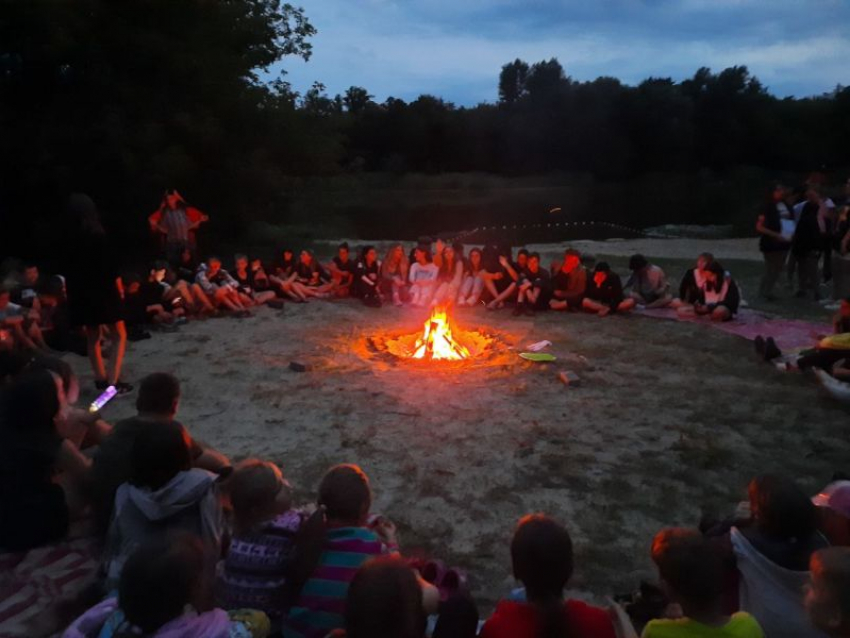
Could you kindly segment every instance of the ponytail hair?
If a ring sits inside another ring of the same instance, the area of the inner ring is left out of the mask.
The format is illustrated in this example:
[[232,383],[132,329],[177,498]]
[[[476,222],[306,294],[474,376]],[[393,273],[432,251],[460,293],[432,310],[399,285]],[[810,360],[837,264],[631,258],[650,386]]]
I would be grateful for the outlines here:
[[538,630],[536,638],[566,638],[572,634],[563,598],[563,591],[573,572],[573,556],[572,543],[568,530],[544,514],[531,514],[521,519],[514,534],[511,547],[514,576],[525,585],[529,602],[536,608],[538,619]]

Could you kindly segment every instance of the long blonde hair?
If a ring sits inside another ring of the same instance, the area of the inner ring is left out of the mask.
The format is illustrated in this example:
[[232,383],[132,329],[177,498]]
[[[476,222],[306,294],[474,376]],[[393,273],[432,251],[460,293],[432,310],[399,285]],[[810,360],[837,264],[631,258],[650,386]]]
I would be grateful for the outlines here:
[[[409,269],[409,262],[407,257],[401,244],[395,244],[389,249],[381,266],[381,273],[383,277],[388,278],[398,274],[406,280]],[[393,256],[398,251],[400,257],[397,259]]]

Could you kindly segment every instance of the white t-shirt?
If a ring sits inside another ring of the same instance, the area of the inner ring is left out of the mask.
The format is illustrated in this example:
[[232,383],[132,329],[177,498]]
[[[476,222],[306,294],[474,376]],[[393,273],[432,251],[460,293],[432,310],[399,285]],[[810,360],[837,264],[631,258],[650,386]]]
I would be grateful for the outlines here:
[[410,266],[409,276],[411,284],[420,284],[434,282],[437,280],[439,269],[435,264],[431,263],[423,265],[416,262]]

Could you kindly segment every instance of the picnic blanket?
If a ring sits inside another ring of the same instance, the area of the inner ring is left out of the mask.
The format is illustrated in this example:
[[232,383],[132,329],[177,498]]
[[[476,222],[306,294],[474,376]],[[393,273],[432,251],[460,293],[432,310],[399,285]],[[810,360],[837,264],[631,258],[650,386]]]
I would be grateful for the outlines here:
[[[59,543],[23,552],[0,552],[0,638],[43,635],[32,628],[35,622],[41,628],[47,627],[59,601],[73,599],[92,583],[99,565],[101,547],[92,537],[59,542]],[[56,627],[53,631],[59,631],[63,627]]]
[[664,308],[662,309],[639,309],[635,311],[638,315],[654,318],[706,324],[724,332],[736,335],[752,341],[759,335],[765,338],[772,337],[783,352],[797,351],[814,347],[817,343],[818,337],[832,333],[832,327],[825,323],[775,318],[744,307],[730,322],[714,322],[703,316],[679,316],[674,308]]

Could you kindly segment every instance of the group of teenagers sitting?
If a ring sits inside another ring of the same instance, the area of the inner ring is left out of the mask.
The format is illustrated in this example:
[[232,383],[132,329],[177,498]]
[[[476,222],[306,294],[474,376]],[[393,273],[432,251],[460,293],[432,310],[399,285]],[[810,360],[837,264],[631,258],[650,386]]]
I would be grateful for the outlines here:
[[315,503],[298,505],[293,500],[293,488],[276,463],[252,458],[232,466],[226,457],[198,440],[177,420],[181,385],[171,374],[155,373],[140,382],[136,416],[110,425],[97,413],[73,407],[80,389],[74,373],[62,359],[43,358],[15,371],[5,364],[0,397],[0,549],[22,551],[86,533],[102,539],[102,566],[75,619],[69,613],[64,634],[67,638],[154,636],[161,638],[215,638],[281,636],[288,638],[453,638],[564,638],[667,637],[770,638],[850,635],[850,481],[836,481],[811,499],[792,480],[764,475],[751,481],[748,498],[728,520],[704,520],[693,528],[664,528],[650,543],[660,583],[650,607],[645,600],[601,608],[564,596],[577,564],[566,524],[542,513],[521,517],[510,542],[511,569],[520,587],[506,595],[482,623],[463,570],[446,568],[440,561],[405,557],[395,524],[371,511],[373,499],[369,479],[361,468],[347,463],[329,468],[319,483]]
[[[215,255],[197,263],[190,248],[184,248],[173,262],[162,260],[152,263],[146,273],[126,272],[122,274],[124,317],[130,340],[149,338],[152,327],[168,331],[192,318],[226,315],[247,317],[254,306],[265,305],[281,308],[286,300],[306,304],[309,300],[352,297],[376,308],[388,303],[418,307],[449,305],[501,309],[512,303],[514,315],[532,315],[542,310],[583,311],[602,315],[626,313],[638,306],[653,308],[675,306],[681,314],[701,314],[722,322],[733,317],[740,306],[740,293],[733,277],[709,254],[700,255],[694,268],[685,274],[675,298],[663,269],[637,254],[629,260],[630,276],[625,284],[606,262],[595,263],[572,248],[565,251],[563,258],[544,268],[539,254],[521,248],[514,256],[510,247],[490,244],[467,251],[460,243],[448,245],[437,240],[436,245],[421,242],[407,254],[400,244],[391,247],[381,261],[374,246],[366,246],[354,257],[347,243],[341,244],[332,260],[323,265],[311,251],[280,250],[276,259],[269,263],[237,253],[229,271]],[[86,342],[81,330],[72,326],[68,318],[66,293],[63,276],[42,276],[36,263],[26,263],[0,287],[0,349],[17,348],[43,352],[72,351],[86,355]]]

